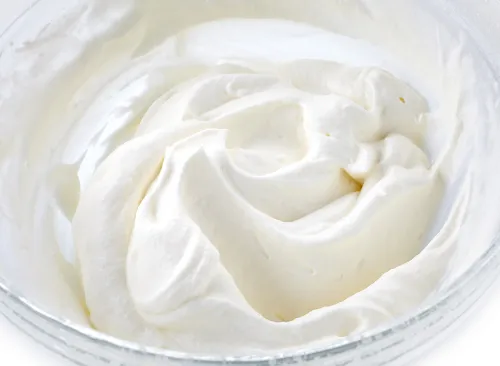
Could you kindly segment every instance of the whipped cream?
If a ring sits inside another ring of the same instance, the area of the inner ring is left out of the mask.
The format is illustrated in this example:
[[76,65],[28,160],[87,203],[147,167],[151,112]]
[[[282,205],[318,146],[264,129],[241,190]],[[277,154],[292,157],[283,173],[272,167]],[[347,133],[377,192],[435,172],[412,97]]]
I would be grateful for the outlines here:
[[[162,2],[152,1],[98,1],[81,4],[2,58],[15,71],[2,76],[0,116],[0,212],[3,218],[0,233],[14,245],[2,248],[2,254],[14,259],[0,272],[26,290],[30,297],[60,316],[123,339],[186,352],[225,355],[272,353],[291,348],[318,346],[352,334],[364,332],[417,308],[460,272],[449,273],[453,260],[472,259],[458,250],[458,233],[466,227],[466,212],[472,212],[473,180],[482,170],[466,159],[478,117],[486,121],[494,115],[499,91],[479,82],[491,73],[468,54],[463,34],[455,35],[415,1],[368,3],[359,0],[346,3],[291,1]],[[481,222],[485,238],[497,229],[493,223]],[[20,274],[14,269],[20,264],[31,269]],[[36,281],[37,290],[26,284]]]

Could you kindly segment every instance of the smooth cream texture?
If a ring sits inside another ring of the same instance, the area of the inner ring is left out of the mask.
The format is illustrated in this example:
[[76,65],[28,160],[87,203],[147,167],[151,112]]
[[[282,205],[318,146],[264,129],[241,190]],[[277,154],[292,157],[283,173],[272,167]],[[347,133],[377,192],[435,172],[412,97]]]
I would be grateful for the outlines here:
[[[120,338],[179,351],[221,355],[250,355],[328,344],[341,337],[366,331],[413,310],[443,286],[458,247],[457,236],[465,226],[465,210],[474,211],[472,183],[481,169],[470,167],[464,155],[472,150],[473,122],[494,115],[496,91],[477,93],[481,78],[490,75],[466,53],[466,40],[448,33],[446,28],[414,2],[192,1],[98,1],[75,10],[5,57],[17,71],[4,77],[1,95],[11,103],[3,105],[1,157],[3,223],[0,229],[2,236],[20,244],[7,252],[20,263],[30,263],[24,282],[38,282],[31,296],[60,315]],[[29,109],[19,108],[17,102],[30,101]],[[492,224],[482,231],[485,236],[495,231]]]
[[[313,310],[332,305],[367,287],[385,272],[413,258],[422,248],[422,240],[439,194],[439,178],[428,169],[428,160],[415,141],[423,140],[425,101],[402,82],[377,69],[351,69],[334,63],[310,61],[268,65],[250,61],[246,67],[227,63],[191,69],[186,78],[154,103],[142,119],[134,137],[125,142],[98,167],[81,196],[73,222],[73,238],[76,245],[87,302],[93,324],[107,332],[146,342],[152,331],[164,332],[185,347],[184,336],[198,337],[208,347],[214,332],[229,344],[230,340],[258,348],[263,334],[276,334],[267,344],[297,345],[315,338],[292,334],[300,330],[314,334],[314,314],[300,318]],[[259,27],[259,22],[229,21],[222,27]],[[325,309],[322,321],[338,327],[338,316]],[[246,325],[240,335],[234,334],[235,327]],[[167,77],[179,73],[175,67],[166,73]],[[285,327],[275,322],[296,320]],[[155,343],[170,346],[159,336]],[[189,45],[189,33],[184,39]]]

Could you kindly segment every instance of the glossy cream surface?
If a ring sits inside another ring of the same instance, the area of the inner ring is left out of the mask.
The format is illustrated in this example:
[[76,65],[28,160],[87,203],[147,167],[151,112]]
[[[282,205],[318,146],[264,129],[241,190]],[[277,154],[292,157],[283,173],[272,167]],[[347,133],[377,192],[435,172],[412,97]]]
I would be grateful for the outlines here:
[[[479,227],[472,214],[483,193],[477,183],[488,160],[478,141],[481,133],[492,138],[497,127],[489,123],[498,110],[498,86],[485,82],[492,71],[474,57],[465,36],[417,1],[173,1],[108,1],[77,2],[55,21],[0,57],[6,71],[0,71],[0,213],[3,217],[0,233],[11,244],[0,247],[4,259],[2,274],[23,287],[29,296],[55,314],[122,339],[184,352],[221,355],[272,354],[286,349],[316,347],[381,325],[417,308],[465,267],[468,249],[458,241],[468,240],[467,227]],[[495,225],[481,221],[483,236],[494,234]],[[475,127],[476,121],[484,121],[484,130]]]

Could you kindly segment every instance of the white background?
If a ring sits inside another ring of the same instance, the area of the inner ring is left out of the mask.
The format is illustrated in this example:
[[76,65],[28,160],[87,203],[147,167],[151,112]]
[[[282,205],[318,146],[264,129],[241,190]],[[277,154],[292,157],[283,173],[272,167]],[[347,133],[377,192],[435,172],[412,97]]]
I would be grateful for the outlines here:
[[[500,366],[500,339],[498,331],[500,327],[500,282],[497,283],[460,326],[456,328],[450,337],[437,345],[435,349],[417,362],[416,366]],[[68,362],[44,349],[25,335],[21,334],[0,315],[0,365],[45,366],[71,366]],[[0,0],[0,35],[5,28],[22,11],[34,1],[32,0]]]

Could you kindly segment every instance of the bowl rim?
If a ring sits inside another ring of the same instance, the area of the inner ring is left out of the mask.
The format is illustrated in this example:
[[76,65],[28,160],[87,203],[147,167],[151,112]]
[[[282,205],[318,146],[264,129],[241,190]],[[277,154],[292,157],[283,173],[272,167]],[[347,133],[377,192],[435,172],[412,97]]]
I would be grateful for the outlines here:
[[147,346],[114,337],[58,317],[43,310],[19,293],[13,286],[9,286],[4,278],[0,276],[0,292],[6,295],[14,302],[28,312],[56,327],[76,336],[108,348],[141,356],[159,357],[167,360],[180,362],[189,361],[202,365],[257,365],[261,365],[295,363],[306,356],[308,360],[345,353],[360,346],[367,347],[398,333],[405,331],[414,327],[448,305],[451,301],[464,299],[469,294],[468,287],[476,288],[474,279],[491,265],[500,255],[500,234],[498,234],[493,241],[492,245],[463,273],[454,282],[438,300],[420,307],[412,313],[405,315],[386,324],[366,332],[335,341],[331,345],[317,348],[288,350],[272,356],[205,356]]
[[[459,276],[452,283],[441,296],[430,302],[428,301],[411,312],[366,332],[358,334],[334,341],[327,346],[305,349],[296,348],[271,355],[261,356],[206,356],[142,345],[112,336],[59,317],[44,310],[21,294],[21,292],[8,282],[4,277],[0,276],[0,295],[4,295],[11,301],[32,315],[78,338],[87,340],[104,347],[141,356],[159,357],[167,360],[180,362],[189,361],[202,365],[269,365],[273,365],[297,362],[297,358],[301,359],[307,356],[308,360],[345,353],[360,346],[367,347],[379,341],[384,340],[395,334],[411,329],[440,310],[448,305],[450,301],[462,299],[469,295],[468,287],[475,287],[474,279],[491,265],[496,259],[500,259],[500,233],[497,234],[488,249],[478,258]],[[0,34],[0,42],[32,10],[37,6],[49,0],[35,0],[20,13]],[[0,304],[3,302],[0,296]]]

